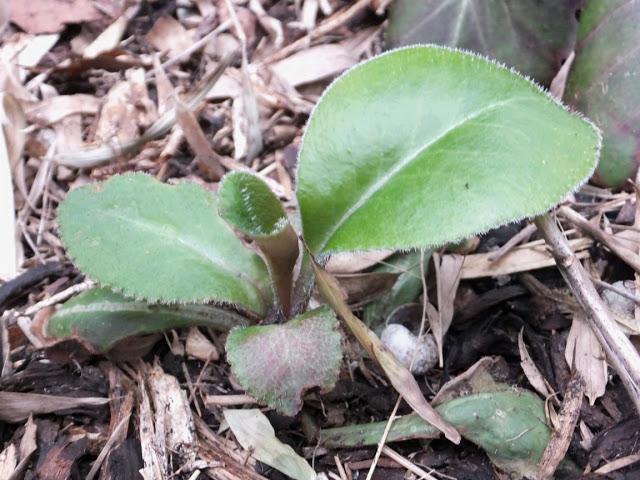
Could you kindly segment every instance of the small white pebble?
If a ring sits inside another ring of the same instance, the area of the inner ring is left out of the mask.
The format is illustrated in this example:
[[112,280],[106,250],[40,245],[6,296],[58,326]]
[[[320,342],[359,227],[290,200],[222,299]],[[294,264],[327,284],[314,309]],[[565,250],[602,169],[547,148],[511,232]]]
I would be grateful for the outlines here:
[[396,357],[405,368],[410,368],[413,356],[415,351],[415,358],[411,372],[415,374],[423,374],[427,372],[436,365],[438,358],[437,347],[434,339],[432,335],[426,335],[420,340],[404,326],[399,324],[389,324],[384,329],[381,335],[381,339],[383,343]]

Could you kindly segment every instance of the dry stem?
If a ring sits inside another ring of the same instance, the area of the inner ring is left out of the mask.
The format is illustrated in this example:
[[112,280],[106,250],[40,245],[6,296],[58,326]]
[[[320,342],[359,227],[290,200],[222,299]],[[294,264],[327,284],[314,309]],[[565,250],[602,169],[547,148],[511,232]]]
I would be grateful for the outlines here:
[[640,356],[632,344],[614,320],[596,290],[591,279],[576,256],[571,250],[565,237],[559,229],[552,215],[548,213],[535,219],[535,223],[551,250],[560,271],[579,303],[585,311],[587,320],[606,353],[609,361],[620,377],[637,409],[640,414]]

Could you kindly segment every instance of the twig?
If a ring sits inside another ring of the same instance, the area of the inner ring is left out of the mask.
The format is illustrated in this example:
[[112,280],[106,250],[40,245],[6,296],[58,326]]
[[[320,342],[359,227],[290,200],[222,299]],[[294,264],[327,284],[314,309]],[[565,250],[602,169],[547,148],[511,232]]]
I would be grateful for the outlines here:
[[389,447],[384,445],[383,449],[383,453],[403,467],[415,474],[418,475],[419,478],[431,480],[436,480],[434,477],[424,470],[420,468],[410,461]]
[[565,218],[575,226],[606,246],[616,255],[636,271],[640,274],[640,256],[636,254],[624,246],[613,236],[603,231],[599,228],[591,223],[581,215],[568,207],[564,206],[559,208],[558,212]]
[[632,301],[637,305],[640,305],[640,297],[634,295],[621,288],[619,288],[611,284],[601,280],[597,278],[592,278],[593,282],[597,285],[605,289],[611,290],[619,295]]
[[640,355],[618,325],[613,319],[609,311],[598,294],[587,272],[570,248],[566,239],[559,229],[553,217],[548,213],[535,218],[536,225],[549,246],[554,257],[558,268],[586,314],[587,321],[601,344],[610,362],[620,377],[626,388],[628,393],[638,412],[640,412]]
[[494,262],[499,260],[516,246],[523,242],[528,240],[531,236],[538,228],[533,224],[529,224],[517,233],[496,251],[491,253],[488,257],[489,260]]
[[255,404],[257,403],[256,399],[249,395],[237,394],[239,395],[207,395],[205,398],[205,404],[208,406],[229,406],[251,404]]

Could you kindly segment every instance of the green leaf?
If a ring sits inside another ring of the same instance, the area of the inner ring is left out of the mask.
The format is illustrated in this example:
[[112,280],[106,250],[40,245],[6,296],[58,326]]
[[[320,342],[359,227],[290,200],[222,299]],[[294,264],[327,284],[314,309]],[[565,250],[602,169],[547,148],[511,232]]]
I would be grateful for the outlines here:
[[264,181],[252,173],[236,171],[225,176],[218,192],[219,208],[220,216],[232,226],[255,241],[266,259],[272,279],[277,291],[284,314],[288,316],[290,311],[293,282],[293,272],[299,253],[297,234],[292,227],[281,203]]
[[517,0],[397,0],[390,6],[389,21],[386,36],[388,47],[396,47],[420,43],[430,43],[463,48],[498,59],[545,84],[549,83],[572,49],[577,25],[576,12],[583,0]]
[[64,304],[57,312],[48,319],[44,332],[46,336],[58,339],[77,339],[95,353],[107,352],[120,341],[129,337],[159,332],[169,329],[187,326],[208,326],[218,330],[226,331],[236,326],[248,325],[248,321],[236,313],[205,305],[153,305],[127,298],[106,288],[96,288],[85,292]]
[[302,406],[302,394],[311,387],[318,386],[324,389],[332,388],[338,376],[342,356],[340,335],[337,329],[337,321],[333,312],[328,307],[321,307],[293,319],[285,324],[262,326],[255,326],[233,330],[228,337],[226,345],[227,357],[233,373],[241,385],[254,397],[285,415],[294,416]]
[[213,301],[241,306],[258,314],[264,314],[272,302],[267,270],[261,258],[243,245],[217,215],[215,197],[196,184],[165,185],[146,175],[139,173],[113,177],[105,182],[81,187],[71,192],[60,208],[59,219],[61,236],[69,254],[81,270],[104,285],[132,297],[145,299],[153,303]]
[[[544,402],[534,394],[529,391],[498,385],[501,389],[493,392],[475,393],[446,401],[436,407],[437,411],[461,433],[463,437],[484,449],[495,464],[510,473],[533,478],[537,471],[538,464],[550,438],[550,432],[545,415]],[[387,422],[378,422],[365,425],[357,425],[321,431],[320,445],[329,448],[344,448],[377,444],[382,436]],[[437,438],[439,434],[438,430],[415,414],[411,414],[401,417],[395,421],[390,430],[387,438],[388,442],[420,438]]]
[[569,75],[565,97],[568,102],[588,115],[604,130],[602,157],[595,178],[600,184],[611,187],[622,186],[628,178],[634,174],[640,157],[640,125],[638,118],[640,111],[640,90],[637,85],[640,74],[640,27],[640,3],[635,1],[615,0],[589,1],[582,14],[576,49],[576,57]]
[[313,253],[391,248],[398,249],[440,245],[479,233],[501,224],[541,213],[553,206],[590,176],[598,159],[599,132],[591,123],[569,113],[534,84],[501,66],[471,54],[433,46],[416,46],[387,53],[357,66],[339,79],[326,91],[309,120],[300,156],[297,194],[302,218],[304,237]]

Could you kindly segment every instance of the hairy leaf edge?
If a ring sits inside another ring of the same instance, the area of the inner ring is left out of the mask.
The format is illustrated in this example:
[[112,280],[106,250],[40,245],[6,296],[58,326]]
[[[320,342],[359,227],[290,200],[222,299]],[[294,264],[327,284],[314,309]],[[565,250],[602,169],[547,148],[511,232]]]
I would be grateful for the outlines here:
[[[128,298],[139,302],[154,303],[168,305],[206,304],[211,303],[220,307],[238,310],[240,314],[245,315],[254,320],[258,320],[264,312],[257,312],[251,309],[247,306],[219,299],[215,299],[208,296],[202,297],[196,297],[184,300],[162,296],[144,296],[125,288],[120,287],[108,282],[101,281],[87,271],[81,263],[68,247],[69,244],[66,239],[65,229],[60,222],[61,213],[64,208],[64,202],[72,192],[80,188],[98,186],[114,177],[123,177],[129,175],[154,177],[142,172],[129,172],[114,175],[107,180],[86,184],[67,192],[65,198],[58,209],[58,232],[64,248],[65,254],[78,269],[87,277],[95,281],[98,286],[107,288]],[[273,301],[264,295],[266,293],[250,282],[264,303],[264,307],[265,311],[271,308]],[[187,184],[202,188],[202,187],[193,182],[186,182],[176,185],[172,185],[160,182],[163,185],[169,187],[176,187],[183,184]],[[235,234],[229,225],[221,218],[223,224]],[[202,189],[210,195],[214,195],[213,193],[205,189]],[[213,210],[217,213],[217,205]],[[243,242],[243,246],[250,250]]]
[[[574,193],[587,183],[597,169],[602,147],[603,137],[601,129],[591,120],[579,111],[573,109],[556,97],[549,91],[536,82],[530,77],[521,73],[514,68],[488,56],[466,49],[428,43],[424,44],[419,43],[395,48],[365,60],[344,71],[327,86],[314,106],[306,123],[297,157],[297,163],[294,176],[299,184],[300,178],[299,172],[301,164],[301,155],[304,150],[305,139],[308,132],[308,128],[318,107],[330,91],[347,75],[371,62],[400,51],[426,48],[458,53],[481,60],[510,73],[534,87],[549,101],[561,107],[564,111],[588,124],[593,130],[596,135],[596,146],[593,164],[588,174],[570,191],[555,201],[554,205],[559,204],[567,195]],[[553,206],[526,217],[505,218],[498,223],[476,232],[451,239],[448,243],[460,242],[469,236],[481,235],[492,229],[501,227],[517,221],[534,218],[550,210]],[[349,252],[367,252],[381,250],[386,248],[376,248],[363,250],[325,250],[324,246],[313,255],[328,258],[332,253]],[[408,252],[420,248],[436,248],[442,245],[420,245],[389,246],[385,249]],[[302,214],[296,189],[295,201],[301,220],[301,230],[304,237]],[[325,246],[332,239],[330,238],[325,241]]]

